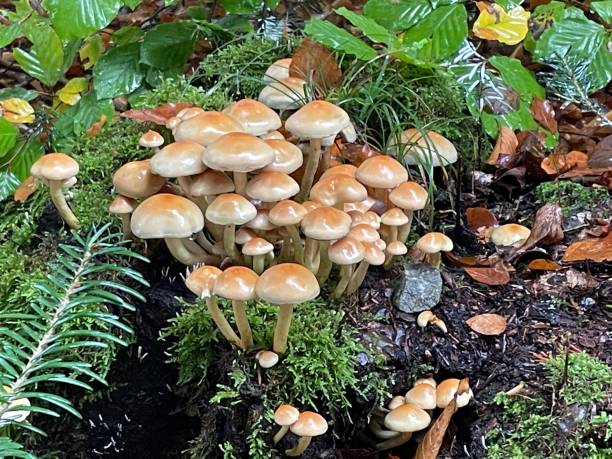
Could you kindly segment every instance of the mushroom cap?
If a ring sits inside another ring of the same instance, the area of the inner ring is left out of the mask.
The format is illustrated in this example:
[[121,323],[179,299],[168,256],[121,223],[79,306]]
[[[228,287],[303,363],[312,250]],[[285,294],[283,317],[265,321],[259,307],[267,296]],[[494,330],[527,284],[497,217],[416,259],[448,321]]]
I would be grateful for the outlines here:
[[308,212],[303,205],[291,200],[284,200],[279,202],[270,209],[268,216],[271,223],[277,226],[298,225],[303,218]]
[[113,184],[117,193],[129,197],[137,199],[142,198],[146,198],[156,193],[163,187],[166,182],[164,178],[153,173],[150,168],[150,160],[146,160],[129,162],[121,166],[113,175]]
[[203,113],[207,113],[205,112],[207,111],[199,107],[188,107],[179,111],[176,116],[178,118],[182,121],[185,121],[195,117]]
[[280,110],[290,110],[299,108],[306,99],[305,88],[306,83],[303,79],[292,77],[287,77],[269,84],[262,89],[257,99],[270,108]]
[[276,304],[299,304],[314,299],[319,295],[320,289],[317,280],[313,273],[301,265],[293,263],[282,263],[273,266],[264,271],[259,278],[256,287],[257,296],[266,301]]
[[406,403],[390,411],[385,417],[384,424],[388,429],[400,432],[416,432],[424,429],[430,424],[431,419],[428,413],[412,403]]
[[182,122],[182,119],[177,116],[173,116],[173,117],[168,118],[165,124],[166,128],[173,130]]
[[419,313],[416,320],[417,325],[422,328],[426,327],[435,316],[432,311],[428,310],[426,310]]
[[285,123],[285,129],[300,139],[323,139],[331,136],[335,136],[346,127],[351,124],[349,116],[344,110],[337,106],[326,101],[319,100],[309,102],[288,118]]
[[350,202],[360,202],[368,198],[367,191],[365,187],[354,178],[350,176],[341,174],[337,174],[319,180],[310,190],[310,198],[319,202],[327,206],[333,206]]
[[283,172],[289,174],[293,173],[301,167],[303,163],[303,153],[297,146],[283,139],[281,140],[272,139],[264,141],[274,150],[274,161],[263,168],[263,171],[274,171]]
[[211,296],[213,291],[216,280],[222,272],[220,269],[214,266],[205,265],[199,267],[189,274],[185,280],[186,287],[194,294],[201,298],[205,298]]
[[256,234],[255,232],[248,228],[241,228],[236,231],[235,236],[235,243],[241,245],[245,244],[245,243],[254,238],[258,236]]
[[322,204],[316,201],[308,200],[306,202],[305,200],[302,204],[307,211],[308,212],[309,212],[319,207],[322,207]]
[[79,171],[79,164],[71,157],[63,153],[51,153],[44,155],[31,166],[30,174],[35,177],[53,181],[64,181],[77,175]]
[[232,193],[235,189],[234,182],[226,175],[223,172],[212,169],[207,169],[207,170],[193,177],[190,183],[189,190],[189,194],[193,196],[206,196],[217,195],[227,193]]
[[205,164],[210,168],[223,171],[244,172],[250,172],[264,167],[273,162],[275,157],[274,150],[264,141],[252,135],[238,132],[234,132],[222,136],[216,141],[208,146],[204,151],[202,157]]
[[178,177],[183,177],[202,173],[206,168],[202,162],[202,155],[204,148],[200,144],[190,141],[177,141],[166,146],[155,154],[150,160],[150,167],[152,172],[160,176],[169,178]]
[[406,393],[405,400],[407,403],[411,403],[425,410],[434,409],[436,408],[436,388],[427,383],[423,383],[415,386]]
[[416,247],[423,252],[429,254],[438,253],[443,251],[445,252],[449,252],[453,250],[453,244],[452,240],[442,233],[436,232],[432,232],[426,234],[419,239],[416,243]]
[[277,130],[275,130],[266,133],[260,136],[259,137],[263,140],[285,140],[285,138],[282,133]]
[[251,198],[260,200],[263,202],[275,202],[287,199],[299,193],[300,187],[298,183],[290,176],[282,172],[270,171],[268,172],[262,172],[251,179],[246,186],[246,194]]
[[258,280],[258,275],[252,270],[246,267],[240,266],[234,266],[224,270],[217,278],[214,288],[214,294],[232,300],[243,301],[247,301],[255,298],[255,287]]
[[360,202],[348,203],[344,203],[344,209],[346,212],[356,210],[363,212],[367,212],[379,203],[384,205],[385,204],[369,196],[366,199]]
[[414,387],[420,384],[428,384],[435,388],[437,387],[437,385],[436,381],[432,378],[430,377],[426,377],[428,378],[420,378],[416,379],[413,385],[413,387]]
[[289,70],[292,60],[292,58],[283,58],[276,61],[269,66],[264,75],[263,81],[266,83],[270,83],[286,78],[290,77]]
[[62,187],[66,189],[68,189],[76,185],[77,181],[76,175],[63,181]]
[[121,195],[117,195],[111,203],[109,207],[109,213],[120,215],[121,214],[128,214],[132,213],[135,208],[137,204],[135,200],[131,198]]
[[155,148],[160,146],[164,144],[164,139],[162,135],[157,132],[152,130],[149,130],[141,136],[139,140],[139,145],[143,147],[150,148]]
[[282,123],[278,114],[259,101],[247,98],[238,101],[223,110],[223,113],[238,121],[242,125],[245,132],[253,135],[258,136],[277,129],[281,127]]
[[[4,412],[0,418],[0,420],[5,421],[10,420],[14,422],[23,422],[27,419],[31,412],[32,411],[26,410],[20,410],[14,408],[25,407],[30,407],[31,404],[28,398],[21,398],[12,400],[8,404],[8,409]],[[6,393],[12,393],[11,386],[2,386],[3,392]]]
[[[256,354],[256,358],[258,362],[259,366],[265,369],[271,368],[277,364],[279,360],[279,356],[275,352],[269,351],[260,351]],[[297,411],[296,420],[299,413]]]
[[242,253],[249,256],[264,255],[273,251],[274,247],[271,243],[264,239],[259,237],[254,237],[245,242],[242,248]]
[[322,206],[314,209],[304,216],[301,222],[301,226],[302,230],[306,236],[313,239],[326,241],[339,239],[345,236],[349,233],[351,224],[351,219],[349,215],[344,212],[334,208]]
[[[435,167],[451,164],[456,162],[458,157],[457,151],[454,145],[450,141],[440,134],[433,131],[426,131],[424,136],[417,128],[411,128],[402,132],[400,140],[400,145],[391,145],[391,151],[399,157],[398,153],[403,152],[403,160],[408,165],[428,164],[431,163]],[[390,139],[390,144],[394,142]]]
[[329,259],[334,263],[341,265],[348,265],[357,263],[364,259],[365,253],[365,248],[359,241],[349,236],[345,236],[332,244],[328,250]]
[[404,242],[398,241],[392,241],[387,245],[386,250],[388,254],[392,255],[397,256],[406,254],[408,250]]
[[[438,408],[445,408],[453,399],[459,387],[460,380],[455,378],[449,378],[438,384],[436,391],[436,402]],[[471,388],[470,390],[457,397],[457,406],[460,408],[468,404],[473,395]]]
[[174,137],[176,141],[180,141],[187,140],[196,142],[205,147],[213,143],[223,135],[234,132],[243,132],[244,130],[240,123],[227,115],[219,112],[212,111],[208,111],[199,114],[192,118],[183,120],[173,131]]
[[354,178],[356,174],[357,167],[351,164],[342,164],[335,166],[328,169],[321,175],[320,180],[321,180],[330,176],[341,174],[343,175],[347,175]]
[[401,209],[397,208],[391,208],[384,213],[381,217],[381,223],[390,226],[401,226],[407,224],[409,220],[405,213]]
[[384,264],[385,260],[385,255],[382,249],[378,247],[373,243],[365,241],[361,243],[365,250],[364,256],[364,260],[370,265],[377,266]]
[[275,410],[274,417],[274,422],[281,426],[288,426],[294,423],[298,420],[300,414],[298,409],[288,404],[282,404]]
[[380,238],[372,242],[373,244],[381,250],[385,250],[387,245],[385,241],[382,239]]
[[408,181],[408,173],[404,166],[392,157],[383,155],[379,155],[367,159],[358,167],[355,178],[363,184],[374,188],[389,189],[395,188],[402,183]]
[[531,232],[528,228],[522,225],[513,223],[502,225],[494,228],[490,235],[490,240],[497,246],[513,246],[518,243],[525,240],[530,236]]
[[326,433],[328,429],[328,423],[322,416],[314,412],[308,411],[303,411],[299,416],[297,421],[289,427],[293,434],[303,437],[312,437],[322,435]]
[[350,230],[349,235],[354,238],[361,242],[374,242],[381,238],[377,230],[368,224],[363,223],[353,226]]
[[269,209],[258,209],[255,217],[247,222],[246,226],[255,230],[264,231],[271,231],[277,227],[269,221]]
[[246,223],[256,217],[257,213],[257,209],[247,199],[240,195],[233,193],[226,193],[217,196],[214,201],[210,204],[206,210],[206,217],[210,222],[221,225],[241,225]]
[[144,239],[167,238],[184,238],[188,237],[204,228],[204,218],[198,206],[191,201],[183,197],[171,194],[161,193],[152,196],[144,200],[134,211],[131,218],[131,229],[135,236]]
[[420,210],[424,208],[427,202],[428,198],[427,190],[417,183],[415,182],[405,182],[400,185],[390,192],[389,197],[390,201],[395,205],[400,208],[411,211]]
[[402,405],[406,402],[403,396],[399,395],[392,397],[387,406],[390,410],[392,410]]

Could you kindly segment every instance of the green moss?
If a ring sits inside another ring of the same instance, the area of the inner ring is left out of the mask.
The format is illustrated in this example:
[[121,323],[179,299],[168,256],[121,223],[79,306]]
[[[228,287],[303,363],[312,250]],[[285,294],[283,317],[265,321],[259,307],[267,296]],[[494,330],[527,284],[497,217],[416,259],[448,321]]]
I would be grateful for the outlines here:
[[566,218],[579,212],[583,212],[587,211],[592,212],[594,217],[606,218],[612,211],[612,198],[608,190],[601,188],[592,188],[570,181],[553,181],[541,183],[536,189],[536,197],[543,203],[555,203],[561,207]]

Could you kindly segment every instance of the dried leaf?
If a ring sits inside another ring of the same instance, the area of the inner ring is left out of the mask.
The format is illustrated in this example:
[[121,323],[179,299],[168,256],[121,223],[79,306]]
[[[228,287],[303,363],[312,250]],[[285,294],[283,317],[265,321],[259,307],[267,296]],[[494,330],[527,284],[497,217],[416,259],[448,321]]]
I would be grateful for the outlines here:
[[350,143],[345,143],[340,146],[339,156],[337,157],[346,160],[356,166],[360,165],[367,159],[381,154],[379,151],[369,145],[365,145]]
[[482,256],[462,256],[456,255],[451,252],[445,253],[445,257],[455,265],[461,267],[486,267],[491,266],[499,261],[499,258],[495,255],[490,257]]
[[331,88],[338,87],[342,76],[342,72],[336,60],[329,50],[324,46],[309,38],[305,38],[293,55],[289,71],[290,76],[301,78],[314,84],[318,91],[323,92]]
[[555,118],[555,111],[553,106],[551,102],[547,100],[535,97],[531,105],[531,111],[534,118],[538,123],[553,133],[557,131],[557,122]]
[[517,44],[525,38],[528,30],[528,21],[531,14],[518,6],[506,12],[503,7],[498,4],[490,4],[486,2],[477,2],[480,13],[473,26],[473,31],[477,37],[487,40],[496,40],[504,44],[513,45]]
[[24,180],[14,192],[14,201],[23,203],[27,201],[27,200],[34,192],[37,188],[37,182],[34,176],[30,176]]
[[580,261],[589,260],[597,262],[612,261],[612,231],[605,238],[596,238],[588,239],[576,242],[570,245],[563,256],[563,261]]
[[470,319],[466,320],[467,325],[474,331],[482,335],[491,336],[495,336],[500,335],[505,332],[507,326],[507,322],[505,318],[497,314],[489,313],[472,316]]
[[528,268],[534,271],[557,271],[563,269],[560,265],[551,260],[538,258],[533,260],[528,264]]
[[574,150],[566,154],[553,153],[542,161],[540,166],[548,175],[555,175],[563,173],[575,168],[583,169],[587,167],[588,156],[582,152]]
[[612,135],[609,135],[599,142],[594,148],[588,160],[588,165],[593,168],[612,168]]
[[510,275],[503,263],[500,262],[491,267],[465,267],[464,270],[471,278],[480,283],[488,285],[504,285],[510,282]]
[[105,125],[107,121],[107,119],[106,115],[102,114],[99,120],[93,123],[87,131],[85,135],[89,138],[93,137],[99,134]]
[[506,126],[502,126],[495,146],[486,164],[496,165],[499,164],[502,157],[505,156],[512,156],[516,153],[518,145],[518,140],[513,130]]
[[477,228],[494,226],[498,224],[498,222],[494,214],[489,210],[485,208],[477,207],[472,208],[468,208],[466,212],[468,226],[474,231],[479,229]]
[[537,211],[532,229],[529,238],[520,246],[514,249],[508,258],[509,262],[515,259],[523,253],[540,243],[545,244],[555,244],[561,242],[564,236],[562,225],[562,210],[557,204],[546,204]]
[[179,102],[181,103],[170,103],[164,104],[154,109],[132,110],[127,111],[121,114],[121,116],[129,118],[139,122],[152,122],[158,125],[165,125],[168,119],[177,115],[181,110],[195,106],[190,103]]
[[0,101],[0,115],[10,122],[13,123],[30,123],[34,121],[35,117],[33,107],[25,100],[17,98],[11,98]]

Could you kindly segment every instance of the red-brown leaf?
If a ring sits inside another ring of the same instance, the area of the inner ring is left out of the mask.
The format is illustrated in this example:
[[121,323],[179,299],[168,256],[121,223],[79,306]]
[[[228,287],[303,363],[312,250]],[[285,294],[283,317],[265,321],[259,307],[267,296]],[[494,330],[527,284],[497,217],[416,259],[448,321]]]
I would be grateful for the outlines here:
[[554,153],[542,160],[540,167],[548,174],[551,175],[555,175],[563,173],[575,168],[581,169],[587,167],[587,162],[588,156],[582,152],[574,150],[566,154],[562,154]]
[[498,222],[494,214],[489,210],[485,208],[477,207],[472,208],[468,208],[466,212],[467,222],[468,226],[474,231],[482,227],[488,227],[497,225]]
[[500,335],[505,332],[507,326],[507,322],[505,318],[497,314],[489,313],[472,316],[470,319],[466,320],[467,325],[474,331],[482,335],[491,336],[495,336]]
[[504,156],[512,156],[516,153],[518,145],[518,140],[513,130],[506,126],[502,126],[500,130],[496,144],[486,164],[498,165]]
[[510,275],[508,271],[502,263],[499,263],[491,267],[464,267],[465,272],[473,279],[478,282],[488,285],[504,285],[510,282]]
[[324,92],[331,88],[337,87],[340,83],[342,72],[336,60],[330,51],[324,46],[309,38],[305,38],[301,43],[298,49],[294,52],[289,70],[290,76],[300,78],[313,83],[319,92]]
[[593,151],[588,160],[589,166],[593,168],[612,168],[612,135],[609,135],[602,140],[594,147]]
[[179,102],[181,103],[167,103],[153,109],[133,110],[129,110],[121,114],[121,116],[129,118],[139,122],[152,122],[158,125],[165,125],[168,120],[169,119],[177,115],[183,109],[195,106],[190,103]]
[[555,118],[555,112],[553,107],[550,101],[543,99],[535,97],[531,105],[531,111],[535,120],[540,124],[547,129],[552,132],[557,132],[557,122]]
[[597,238],[587,239],[573,243],[568,248],[563,257],[563,261],[578,261],[591,260],[597,262],[608,261],[612,261],[612,231],[605,238]]
[[564,237],[562,225],[562,210],[557,204],[546,204],[537,211],[535,217],[530,236],[521,246],[514,249],[508,258],[509,262],[515,259],[523,253],[540,243],[552,245],[561,242]]
[[24,203],[34,192],[37,188],[37,182],[34,176],[29,176],[21,183],[14,193],[14,201]]
[[93,123],[87,131],[85,135],[89,138],[93,137],[99,134],[104,126],[106,125],[107,119],[106,115],[102,114],[99,120]]

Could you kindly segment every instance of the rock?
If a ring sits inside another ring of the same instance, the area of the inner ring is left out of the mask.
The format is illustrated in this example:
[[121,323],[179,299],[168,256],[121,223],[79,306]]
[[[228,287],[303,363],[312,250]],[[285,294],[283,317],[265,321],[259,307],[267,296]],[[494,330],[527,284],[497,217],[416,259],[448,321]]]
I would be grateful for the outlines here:
[[413,263],[405,262],[400,271],[400,275],[397,281],[392,299],[394,306],[400,310],[407,313],[414,313],[430,309],[437,305],[440,299],[442,288],[442,279],[439,271],[427,264],[421,263]]

